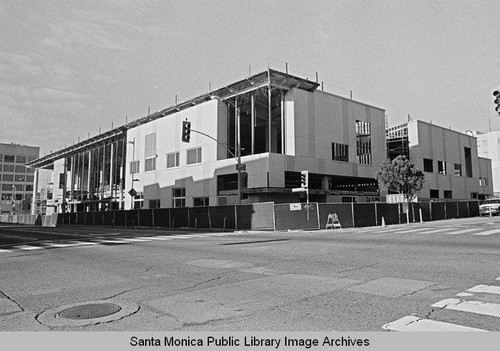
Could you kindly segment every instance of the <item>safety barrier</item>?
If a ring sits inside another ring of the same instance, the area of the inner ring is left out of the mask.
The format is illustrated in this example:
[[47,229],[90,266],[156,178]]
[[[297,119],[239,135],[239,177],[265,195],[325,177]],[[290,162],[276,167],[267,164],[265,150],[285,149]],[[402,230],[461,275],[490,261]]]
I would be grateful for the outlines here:
[[324,229],[328,221],[328,217],[332,218],[334,214],[339,227],[343,228],[398,224],[409,222],[429,221],[479,216],[479,201],[464,201],[401,203],[301,203],[288,204],[258,203],[248,205],[183,208],[140,209],[92,212],[82,212],[46,215],[0,215],[0,222],[47,226],[66,225],[115,226],[124,227],[152,227],[227,230],[263,230]]

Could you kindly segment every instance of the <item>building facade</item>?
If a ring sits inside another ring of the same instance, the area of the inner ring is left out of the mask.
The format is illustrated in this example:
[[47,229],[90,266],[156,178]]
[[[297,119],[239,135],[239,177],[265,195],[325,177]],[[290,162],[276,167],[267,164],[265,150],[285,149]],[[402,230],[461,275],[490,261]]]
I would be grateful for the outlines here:
[[493,131],[486,133],[482,133],[475,131],[474,134],[477,138],[478,152],[479,156],[490,159],[492,167],[492,176],[490,180],[493,186],[493,191],[495,195],[500,196],[500,131]]
[[493,194],[492,177],[492,164],[490,159],[479,157],[476,137],[419,120],[415,120],[392,128],[387,129],[387,141],[388,157],[392,159],[398,155],[406,155],[415,166],[423,171],[425,175],[425,181],[423,189],[417,194],[419,200],[476,199],[484,199]]
[[[385,126],[385,110],[319,90],[319,83],[273,70],[267,70],[211,92],[157,112],[98,136],[32,162],[31,167],[52,167],[54,176],[54,201],[61,212],[64,202],[66,211],[86,211],[100,209],[210,206],[272,201],[278,203],[306,201],[305,192],[292,192],[301,184],[301,171],[309,171],[309,200],[321,202],[378,200],[380,194],[373,174],[386,157]],[[189,144],[181,141],[183,120],[192,123]]]
[[31,202],[33,192],[34,180],[34,170],[25,166],[26,163],[34,160],[39,157],[39,147],[26,146],[26,145],[0,143],[0,211],[3,213],[20,213],[24,211],[29,211],[29,205]]

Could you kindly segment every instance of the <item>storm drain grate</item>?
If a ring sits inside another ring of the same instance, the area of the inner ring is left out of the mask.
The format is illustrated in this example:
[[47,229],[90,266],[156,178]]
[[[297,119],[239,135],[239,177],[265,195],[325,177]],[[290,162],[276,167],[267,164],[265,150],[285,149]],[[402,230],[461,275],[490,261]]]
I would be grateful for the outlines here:
[[107,303],[100,303],[98,304],[89,304],[72,307],[61,311],[58,315],[60,318],[76,320],[83,320],[90,319],[99,318],[111,315],[120,311],[121,307],[115,304]]

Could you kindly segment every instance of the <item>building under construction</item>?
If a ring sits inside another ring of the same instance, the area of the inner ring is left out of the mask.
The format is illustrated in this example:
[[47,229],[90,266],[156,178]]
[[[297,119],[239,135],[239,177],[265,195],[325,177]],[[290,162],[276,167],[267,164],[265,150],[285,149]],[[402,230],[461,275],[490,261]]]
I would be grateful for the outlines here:
[[[323,91],[318,82],[279,71],[269,69],[218,89],[164,109],[28,163],[33,169],[48,168],[53,171],[53,204],[58,212],[68,211],[72,212],[138,208],[161,208],[225,205],[271,201],[277,203],[307,201],[305,192],[292,192],[301,184],[301,170],[309,171],[308,200],[318,202],[378,200],[380,194],[373,174],[387,155],[385,137],[385,110]],[[190,121],[192,130],[189,144],[181,141],[182,121]]]

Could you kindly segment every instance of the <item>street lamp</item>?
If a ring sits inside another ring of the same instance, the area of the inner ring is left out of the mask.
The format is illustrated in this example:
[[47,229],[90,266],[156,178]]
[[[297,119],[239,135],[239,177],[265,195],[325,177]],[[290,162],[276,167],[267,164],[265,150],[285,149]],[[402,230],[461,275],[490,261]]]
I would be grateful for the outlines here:
[[132,155],[132,162],[131,173],[132,177],[131,184],[131,188],[128,193],[131,197],[131,209],[133,209],[134,205],[134,199],[136,194],[137,194],[134,188],[134,181],[138,181],[135,177],[135,136],[132,141],[128,141],[129,144],[132,144],[133,148]]

